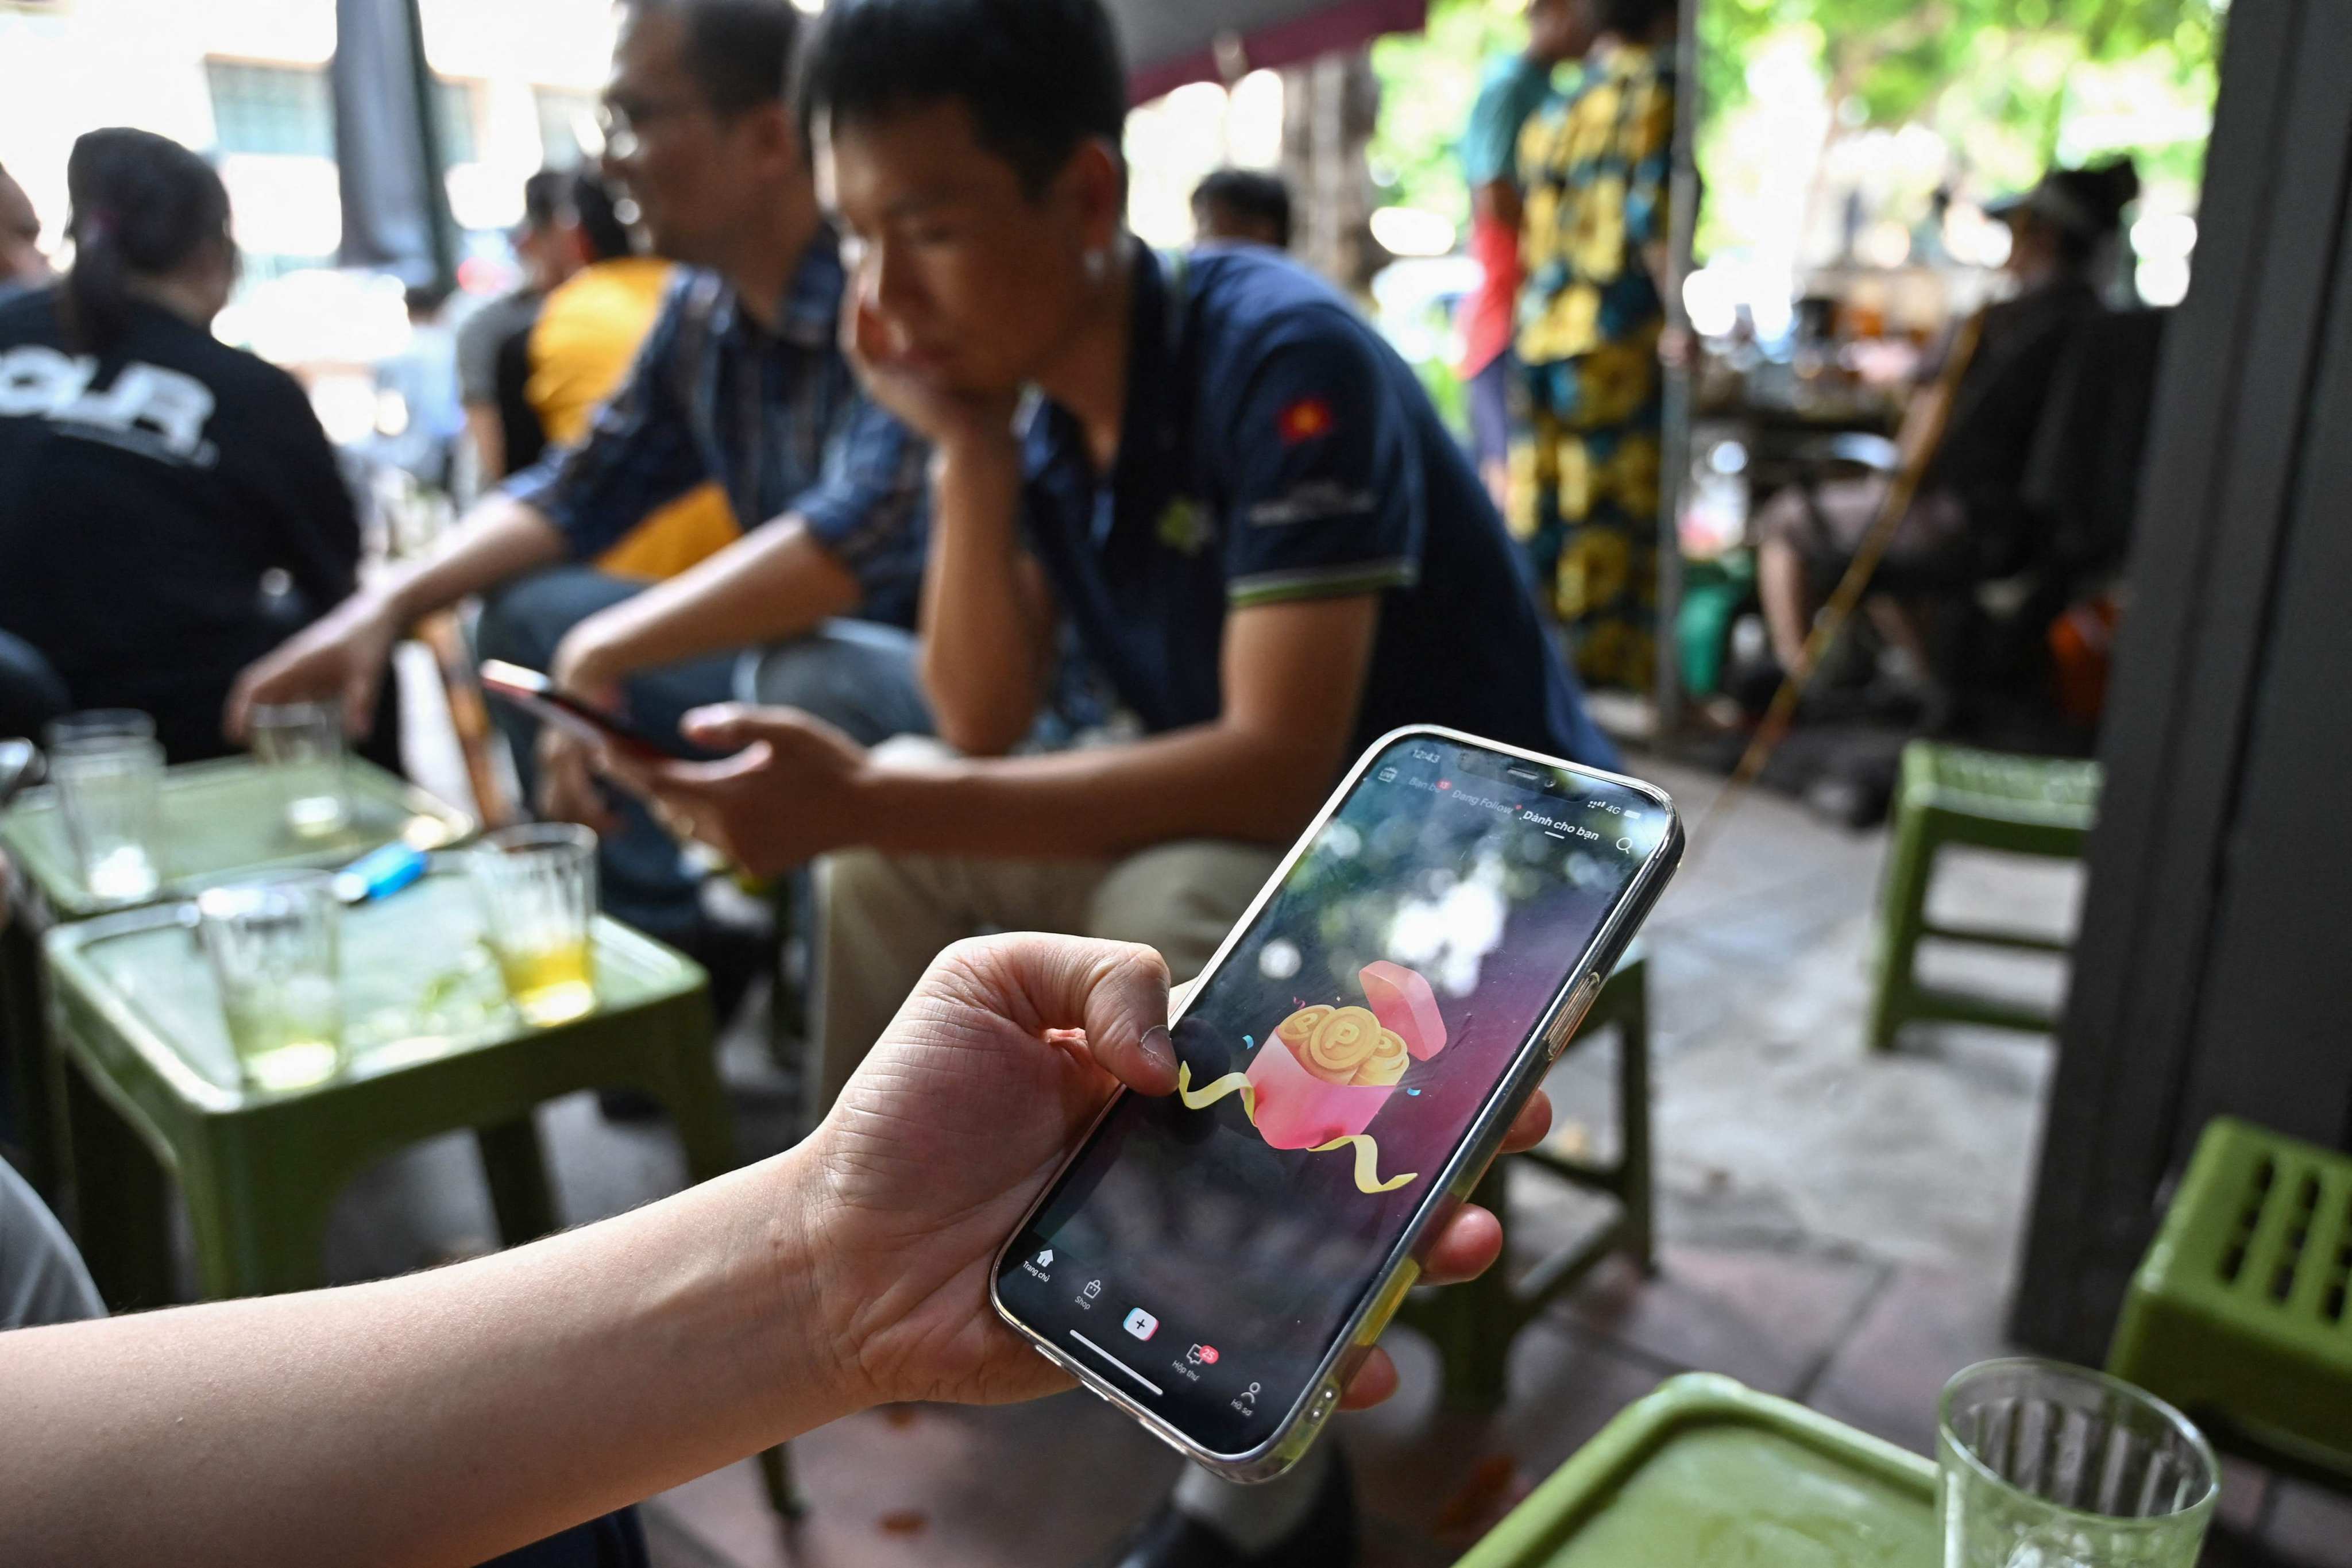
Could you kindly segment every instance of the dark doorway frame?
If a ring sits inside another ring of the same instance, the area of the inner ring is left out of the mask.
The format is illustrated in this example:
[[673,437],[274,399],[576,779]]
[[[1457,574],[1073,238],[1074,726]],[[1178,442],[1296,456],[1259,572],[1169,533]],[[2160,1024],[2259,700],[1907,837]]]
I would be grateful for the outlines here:
[[2082,1361],[2101,1361],[2122,1295],[2183,1159],[2207,1119],[2224,1110],[2326,1144],[2343,1144],[2352,1115],[2352,247],[2345,243],[2352,150],[2352,12],[2330,0],[2242,0],[2231,10],[2190,287],[2165,346],[2114,682],[2101,748],[2105,784],[2011,1330],[2024,1342]]

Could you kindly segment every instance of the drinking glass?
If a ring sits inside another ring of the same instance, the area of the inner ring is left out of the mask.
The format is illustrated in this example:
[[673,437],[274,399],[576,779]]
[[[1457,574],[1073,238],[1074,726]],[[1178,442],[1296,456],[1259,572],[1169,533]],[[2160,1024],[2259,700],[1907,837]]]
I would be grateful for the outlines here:
[[595,1006],[589,925],[597,901],[595,833],[570,824],[540,824],[505,829],[487,835],[468,855],[468,865],[485,911],[488,940],[518,1011],[531,1024],[545,1026],[580,1017]]
[[250,713],[249,734],[254,755],[279,781],[288,826],[299,838],[327,838],[345,828],[349,820],[344,784],[346,742],[341,703],[336,700],[256,705]]
[[48,775],[56,787],[66,828],[89,891],[107,902],[131,902],[152,896],[159,885],[157,830],[164,762],[162,745],[152,739],[116,732],[54,741],[48,754]]
[[66,714],[49,723],[45,731],[46,744],[52,750],[90,741],[112,739],[155,740],[156,729],[152,716],[143,711],[127,709],[87,710]]
[[308,1088],[333,1077],[343,1062],[338,957],[341,908],[325,872],[295,872],[205,889],[197,899],[200,939],[217,981],[226,1028],[241,1075],[247,1084],[268,1091]]
[[1945,1568],[2193,1568],[2219,1492],[2217,1462],[2204,1437],[2179,1410],[2127,1383],[2086,1369],[2031,1357],[1990,1361],[1963,1370],[1946,1385],[1938,1407],[1939,1504]]

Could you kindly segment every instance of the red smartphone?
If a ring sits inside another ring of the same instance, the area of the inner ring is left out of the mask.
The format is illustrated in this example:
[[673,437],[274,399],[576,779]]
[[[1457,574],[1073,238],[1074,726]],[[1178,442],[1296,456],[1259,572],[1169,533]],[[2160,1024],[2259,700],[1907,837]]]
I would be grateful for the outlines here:
[[483,690],[588,742],[610,744],[637,755],[695,762],[718,760],[722,754],[698,746],[676,735],[665,737],[618,714],[584,702],[561,690],[542,673],[500,660],[484,660],[478,673]]

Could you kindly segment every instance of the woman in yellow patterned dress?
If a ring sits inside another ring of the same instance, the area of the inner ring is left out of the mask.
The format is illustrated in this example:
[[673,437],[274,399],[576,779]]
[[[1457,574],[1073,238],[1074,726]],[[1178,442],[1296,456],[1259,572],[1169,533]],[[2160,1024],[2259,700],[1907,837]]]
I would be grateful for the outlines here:
[[1658,359],[1675,100],[1673,0],[1591,0],[1601,35],[1578,90],[1525,129],[1518,150],[1525,198],[1522,246],[1528,279],[1521,294],[1517,349],[1525,369],[1529,419],[1514,462],[1511,522],[1527,545],[1537,577],[1568,632],[1577,669],[1588,684],[1646,689],[1652,677],[1659,500],[1660,378]]

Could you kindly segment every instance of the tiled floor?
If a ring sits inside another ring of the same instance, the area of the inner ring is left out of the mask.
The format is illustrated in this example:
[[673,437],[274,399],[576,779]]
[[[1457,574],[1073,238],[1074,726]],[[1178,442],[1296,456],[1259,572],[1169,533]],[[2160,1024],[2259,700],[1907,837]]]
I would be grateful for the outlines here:
[[[1953,1370],[2001,1349],[2001,1321],[2050,1065],[2047,1043],[1977,1030],[1921,1031],[1893,1056],[1871,1058],[1859,1039],[1870,910],[1884,838],[1827,828],[1785,800],[1758,795],[1695,853],[1648,930],[1663,1249],[1655,1278],[1612,1261],[1527,1331],[1513,1350],[1508,1403],[1485,1421],[1440,1410],[1434,1351],[1404,1330],[1391,1336],[1405,1387],[1391,1405],[1339,1422],[1368,1519],[1368,1568],[1444,1564],[1626,1404],[1681,1369],[1718,1370],[1925,1452],[1932,1448],[1935,1394]],[[1012,1409],[902,1408],[871,1413],[807,1436],[792,1451],[812,1511],[789,1535],[779,1527],[747,1462],[666,1494],[646,1508],[657,1561],[672,1568],[1058,1568],[1087,1563],[1164,1493],[1177,1465],[1152,1439],[1099,1402],[1076,1394]],[[330,1258],[340,1277],[387,1272],[482,1243],[490,1219],[469,1144],[451,1138],[386,1163],[339,1210]],[[674,1147],[659,1129],[610,1126],[577,1099],[543,1113],[565,1210],[575,1220],[615,1211],[676,1186],[682,1175]],[[2352,1564],[2352,1512],[2342,1502],[2232,1466],[2213,1561]],[[1990,857],[1955,860],[1938,892],[1953,910],[2064,929],[2079,892],[2071,871]],[[749,1151],[778,1148],[790,1124],[781,1080],[753,1037],[730,1040],[723,1058]],[[1610,1144],[1610,1045],[1571,1052],[1552,1081],[1569,1139]],[[1938,973],[2032,995],[2054,995],[2058,975],[2034,961],[1937,956]],[[1570,1231],[1591,1210],[1525,1182],[1513,1228],[1524,1245]],[[1716,784],[1663,765],[1651,769],[1696,820]]]

